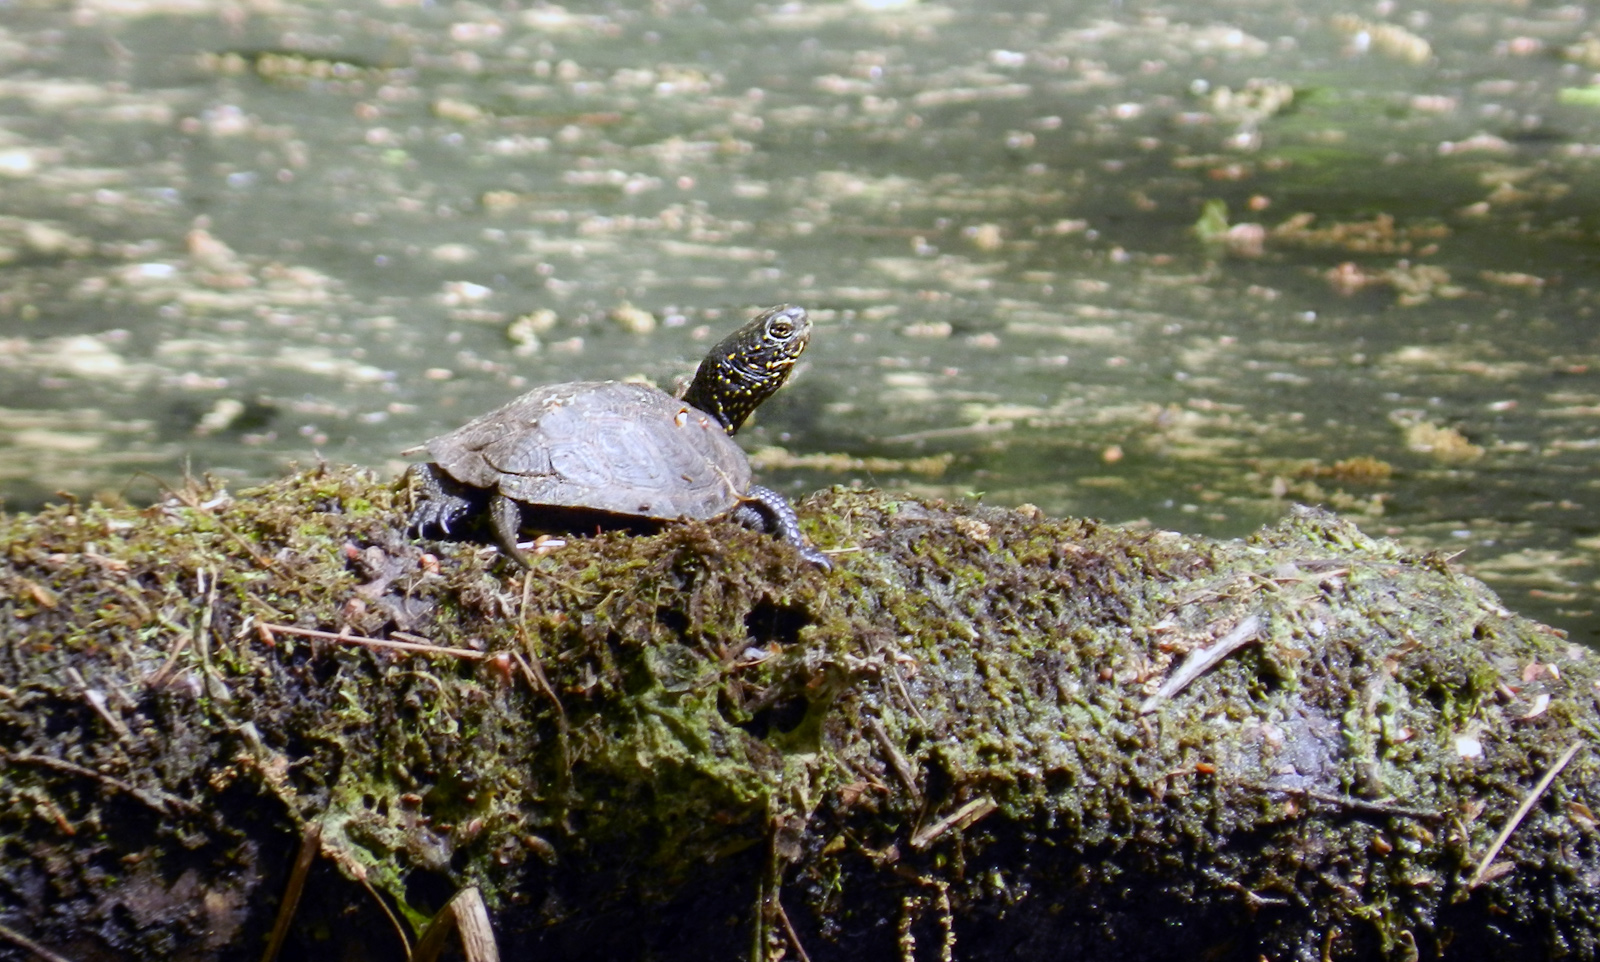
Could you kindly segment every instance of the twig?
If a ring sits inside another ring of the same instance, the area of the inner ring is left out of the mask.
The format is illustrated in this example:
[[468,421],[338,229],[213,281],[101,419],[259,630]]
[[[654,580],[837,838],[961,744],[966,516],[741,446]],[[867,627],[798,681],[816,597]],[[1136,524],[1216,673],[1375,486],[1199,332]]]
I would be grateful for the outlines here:
[[197,592],[206,597],[199,618],[193,632],[195,648],[199,656],[209,695],[220,702],[232,701],[232,696],[227,686],[213,666],[210,658],[212,623],[218,591],[219,577],[216,572],[211,572],[209,590],[206,584],[206,569],[196,569]]
[[393,927],[404,950],[404,958],[409,961],[413,956],[413,948],[407,935],[406,928],[369,881],[363,868],[353,859],[345,859],[344,864],[347,869],[355,870],[350,873],[378,905]]
[[320,848],[322,829],[321,822],[312,822],[307,824],[302,833],[302,839],[269,940],[262,957],[262,962],[275,962],[287,935],[294,916],[312,863]]
[[866,721],[866,725],[884,752],[890,765],[905,786],[914,803],[920,804],[921,796],[915,782],[915,776],[904,756],[893,743],[879,719],[870,716]]
[[181,798],[159,790],[148,790],[81,765],[51,756],[28,753],[7,753],[0,750],[0,757],[13,762],[33,764],[97,781],[106,786],[123,791],[154,810],[163,814],[178,812],[194,815],[198,810],[194,804]]
[[997,803],[986,795],[968,802],[953,813],[918,831],[910,840],[911,847],[915,850],[924,850],[935,840],[953,828],[965,829],[998,809]]
[[[534,691],[549,698],[555,709],[557,717],[558,729],[564,733],[568,731],[568,724],[563,705],[553,688],[539,663],[522,652],[513,652],[513,657],[517,662],[530,686]],[[524,644],[531,648],[531,644],[525,636]]]
[[1570,745],[1562,755],[1544,774],[1525,798],[1491,845],[1468,884],[1469,889],[1477,887],[1483,880],[1495,858],[1501,851],[1511,835],[1557,776],[1573,758],[1582,745],[1580,740]]
[[801,962],[812,962],[802,945],[797,933],[781,903],[781,899],[775,899],[776,912],[790,943],[795,950]]
[[[748,957],[751,962],[767,962],[768,957],[766,946],[768,940],[767,883],[768,872],[764,872],[757,880],[751,932],[752,940]],[[769,843],[769,863],[772,856],[773,847]]]
[[1175,695],[1238,648],[1255,639],[1261,625],[1260,617],[1253,614],[1246,617],[1229,633],[1205,648],[1192,651],[1185,660],[1160,687],[1157,692],[1146,699],[1139,708],[1139,714],[1147,714],[1156,710],[1162,702]]
[[175,669],[180,656],[192,641],[192,633],[185,631],[162,616],[161,620],[163,624],[171,627],[174,631],[174,639],[165,661],[157,670],[146,677],[145,683],[148,687],[156,689],[165,688]]
[[[324,854],[333,860],[347,878],[354,880],[361,886],[378,906],[390,923],[402,948],[401,957],[408,962],[413,958],[413,949],[407,926],[403,924],[369,880],[367,867],[355,858],[346,850],[338,846],[330,846],[323,849]],[[248,723],[239,727],[247,731],[254,727]],[[253,739],[259,746],[259,734]]]
[[378,639],[263,622],[258,622],[259,627],[266,629],[270,633],[275,632],[343,643],[348,643],[376,649],[389,649],[447,656],[470,660],[484,660],[489,653],[470,649],[448,647],[431,644]]
[[781,911],[781,867],[778,846],[779,827],[775,811],[776,799],[770,794],[767,799],[765,865],[756,880],[756,897],[753,914],[751,950],[749,956],[750,962],[769,962],[770,929],[775,905]]
[[885,661],[890,675],[910,712],[925,729],[930,727],[920,712],[905,683],[891,654]]
[[[561,765],[559,786],[562,799],[569,799],[571,792],[570,786],[572,766],[569,723],[562,704],[536,659],[525,656],[523,652],[514,652],[513,656],[531,687],[549,698],[555,708],[557,729],[557,751]],[[523,642],[531,649],[531,644],[524,633]]]
[[1376,814],[1427,820],[1438,820],[1444,817],[1443,813],[1425,809],[1413,808],[1380,801],[1370,801],[1349,796],[1302,788],[1270,786],[1246,782],[1236,782],[1239,787],[1266,793],[1277,793],[1298,796],[1328,803],[1352,810]]
[[478,889],[474,886],[467,886],[456,893],[445,906],[432,919],[419,939],[412,956],[413,962],[436,962],[443,950],[450,932],[459,932],[466,962],[498,962],[499,956],[486,906]]
[[120,742],[129,747],[133,746],[133,739],[130,731],[122,720],[109,709],[104,693],[90,687],[76,667],[68,666],[65,670],[65,674],[79,690],[91,707],[112,730]]
[[563,704],[544,671],[527,628],[527,611],[531,595],[532,579],[525,571],[523,580],[521,605],[517,629],[524,651],[513,653],[530,686],[547,697],[554,707],[556,713],[557,733],[557,748],[561,766],[561,796],[564,800],[570,798],[572,761],[569,723]]
[[19,933],[0,923],[0,937],[14,944],[48,962],[72,962],[64,957],[49,950]]

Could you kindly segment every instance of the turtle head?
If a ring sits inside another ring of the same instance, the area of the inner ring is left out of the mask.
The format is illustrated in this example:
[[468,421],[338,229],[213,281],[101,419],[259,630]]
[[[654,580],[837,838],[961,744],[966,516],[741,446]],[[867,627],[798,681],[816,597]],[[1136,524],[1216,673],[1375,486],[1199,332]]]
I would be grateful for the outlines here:
[[765,311],[715,345],[702,361],[692,382],[683,397],[684,401],[717,419],[731,436],[737,431],[751,412],[785,382],[798,358],[808,344],[811,325],[804,307],[781,305]]

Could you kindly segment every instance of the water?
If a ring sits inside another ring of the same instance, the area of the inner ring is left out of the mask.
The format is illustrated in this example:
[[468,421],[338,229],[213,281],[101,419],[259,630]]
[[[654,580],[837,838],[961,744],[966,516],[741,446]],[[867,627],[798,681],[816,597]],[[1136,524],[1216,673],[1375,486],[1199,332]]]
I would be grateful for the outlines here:
[[[1595,314],[1600,47],[1588,8],[1467,2],[1350,4],[683,3],[542,6],[89,0],[70,7],[0,6],[0,487],[16,509],[65,491],[147,497],[186,467],[245,481],[321,457],[398,473],[402,450],[541,382],[639,374],[669,387],[721,333],[761,305],[804,303],[819,325],[804,369],[741,436],[768,480],[796,494],[826,484],[865,484],[1234,537],[1281,515],[1291,500],[1326,502],[1373,530],[1460,555],[1516,608],[1595,641],[1600,520],[1592,458],[1600,442],[1600,339]],[[1194,230],[1210,200],[1226,203],[1225,234],[1204,242]]]

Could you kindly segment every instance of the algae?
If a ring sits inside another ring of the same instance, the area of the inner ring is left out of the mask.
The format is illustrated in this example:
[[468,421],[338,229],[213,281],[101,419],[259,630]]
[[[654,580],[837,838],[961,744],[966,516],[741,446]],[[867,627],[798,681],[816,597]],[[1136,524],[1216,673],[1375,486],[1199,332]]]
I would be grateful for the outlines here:
[[[1594,752],[1583,749],[1520,823],[1478,887],[1468,884],[1495,836],[1554,757],[1597,736],[1596,658],[1555,631],[1516,616],[1441,556],[1413,552],[1308,509],[1246,541],[1224,542],[1017,511],[833,489],[800,504],[810,537],[833,554],[833,572],[803,565],[790,547],[726,523],[576,537],[536,555],[525,574],[479,543],[413,543],[401,535],[405,492],[352,469],[317,468],[238,495],[199,482],[148,509],[75,502],[0,521],[0,958],[26,958],[22,938],[74,959],[258,958],[303,832],[322,851],[284,952],[307,958],[403,957],[396,926],[416,929],[465,884],[483,891],[503,953],[575,959],[882,958],[1593,958],[1600,943]],[[1253,617],[1256,637],[1186,688],[1140,712],[1178,662]]]

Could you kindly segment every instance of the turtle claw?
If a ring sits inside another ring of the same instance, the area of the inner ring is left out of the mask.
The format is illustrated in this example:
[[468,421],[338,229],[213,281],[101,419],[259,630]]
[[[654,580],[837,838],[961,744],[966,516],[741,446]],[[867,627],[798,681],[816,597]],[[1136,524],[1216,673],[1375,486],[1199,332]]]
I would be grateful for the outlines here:
[[469,499],[448,492],[437,475],[435,466],[430,463],[417,465],[412,468],[412,475],[418,487],[416,498],[417,504],[408,521],[406,530],[421,536],[428,528],[435,528],[447,537],[451,534],[450,525],[469,513],[474,505]]
[[[447,538],[451,535],[451,524],[474,512],[479,503],[448,490],[456,483],[447,476],[442,477],[436,464],[426,463],[413,466],[411,473],[417,487],[415,507],[407,523],[406,532],[421,536],[429,529],[436,529]],[[507,556],[525,568],[530,567],[528,560],[518,548],[517,536],[520,525],[520,509],[516,502],[497,491],[489,501],[490,527],[496,543]]]

